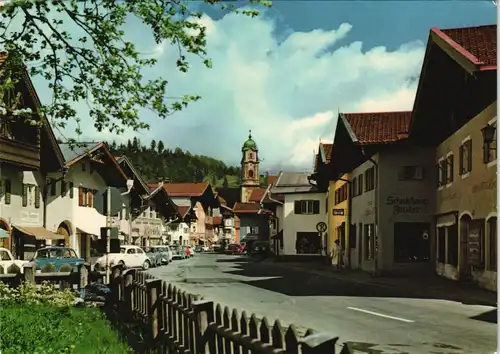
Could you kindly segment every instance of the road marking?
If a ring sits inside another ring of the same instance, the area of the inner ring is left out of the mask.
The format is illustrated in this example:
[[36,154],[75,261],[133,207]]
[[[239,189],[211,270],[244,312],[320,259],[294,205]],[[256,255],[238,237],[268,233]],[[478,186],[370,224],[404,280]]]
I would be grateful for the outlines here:
[[395,320],[408,323],[414,323],[415,321],[399,317],[392,316],[379,313],[371,311],[353,307],[347,307],[347,309],[348,309],[369,314],[381,317]]

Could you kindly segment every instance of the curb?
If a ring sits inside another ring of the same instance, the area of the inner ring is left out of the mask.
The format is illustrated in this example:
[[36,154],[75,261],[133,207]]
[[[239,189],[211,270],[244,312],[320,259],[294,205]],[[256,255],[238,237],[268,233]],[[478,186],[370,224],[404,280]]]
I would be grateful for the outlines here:
[[[381,284],[376,282],[370,281],[366,281],[337,276],[335,273],[331,273],[327,271],[304,269],[297,266],[287,266],[283,264],[275,263],[274,262],[273,266],[287,269],[292,269],[300,272],[318,275],[326,276],[340,280],[353,283],[368,285],[382,288],[387,289],[395,289],[399,288],[395,285],[385,284]],[[474,301],[481,305],[497,307],[497,303],[490,301],[486,301],[482,299],[473,297],[465,298],[455,298],[453,297],[447,300],[452,301],[465,303],[469,301]],[[410,290],[410,293],[417,297],[421,297],[423,293],[417,290]],[[428,293],[429,296],[439,298],[439,296],[432,296],[433,292]]]

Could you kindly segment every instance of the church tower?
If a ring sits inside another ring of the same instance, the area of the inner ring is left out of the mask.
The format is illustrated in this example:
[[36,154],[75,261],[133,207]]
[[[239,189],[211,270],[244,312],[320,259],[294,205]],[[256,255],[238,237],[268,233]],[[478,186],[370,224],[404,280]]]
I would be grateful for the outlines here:
[[251,131],[250,129],[248,139],[243,145],[242,150],[241,171],[242,169],[241,184],[241,202],[248,202],[251,194],[254,189],[258,188],[260,184],[259,171],[259,166],[258,149],[257,145],[252,138]]

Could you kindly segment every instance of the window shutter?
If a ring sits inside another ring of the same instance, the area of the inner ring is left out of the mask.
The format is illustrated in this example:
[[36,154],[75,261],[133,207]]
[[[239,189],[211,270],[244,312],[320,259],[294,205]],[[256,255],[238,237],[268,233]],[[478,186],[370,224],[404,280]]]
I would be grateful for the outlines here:
[[78,190],[78,205],[80,206],[84,206],[84,191],[83,187],[79,187]]
[[440,176],[441,176],[440,171],[440,164],[437,164],[436,167],[436,182],[438,187],[442,186],[441,185],[441,183]]
[[40,208],[40,188],[39,186],[35,186],[35,208]]
[[25,207],[27,206],[28,202],[28,186],[27,184],[23,184],[22,199],[22,206]]
[[459,149],[459,173],[461,176],[464,172],[464,167],[463,163],[464,157],[464,145],[461,145]]
[[51,196],[55,196],[56,194],[56,190],[57,184],[56,179],[52,178],[50,180],[50,192]]
[[448,162],[449,172],[447,178],[448,176],[448,182],[453,182],[454,174],[454,156],[452,155],[451,154],[448,158]]
[[67,185],[65,181],[61,181],[61,191],[60,196],[63,197],[65,196],[67,191],[66,192],[66,187]]
[[87,189],[86,195],[87,207],[93,207],[93,191],[89,189],[88,191]]
[[70,198],[73,198],[74,196],[74,185],[71,181],[69,184],[69,192]]
[[9,180],[5,180],[5,204],[10,204],[11,202],[11,181]]
[[314,200],[313,203],[313,214],[319,214],[320,208],[320,204],[319,200]]
[[294,201],[294,213],[297,214],[302,214],[301,205],[301,201]]
[[467,172],[471,171],[472,169],[472,140],[468,140],[467,143],[467,148],[468,168]]

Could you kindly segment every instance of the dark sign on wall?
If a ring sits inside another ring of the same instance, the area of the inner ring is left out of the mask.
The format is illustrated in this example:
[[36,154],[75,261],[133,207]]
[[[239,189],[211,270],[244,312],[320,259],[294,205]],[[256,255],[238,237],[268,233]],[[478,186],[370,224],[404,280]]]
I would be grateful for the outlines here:
[[430,200],[423,198],[419,198],[412,196],[401,197],[397,196],[388,196],[386,200],[386,205],[393,207],[393,215],[406,214],[418,214],[426,211]]
[[333,215],[336,216],[344,216],[345,214],[345,209],[333,209]]
[[470,264],[477,267],[482,265],[481,240],[482,240],[481,233],[482,231],[480,225],[471,223],[469,233],[467,238],[468,248],[468,258]]

